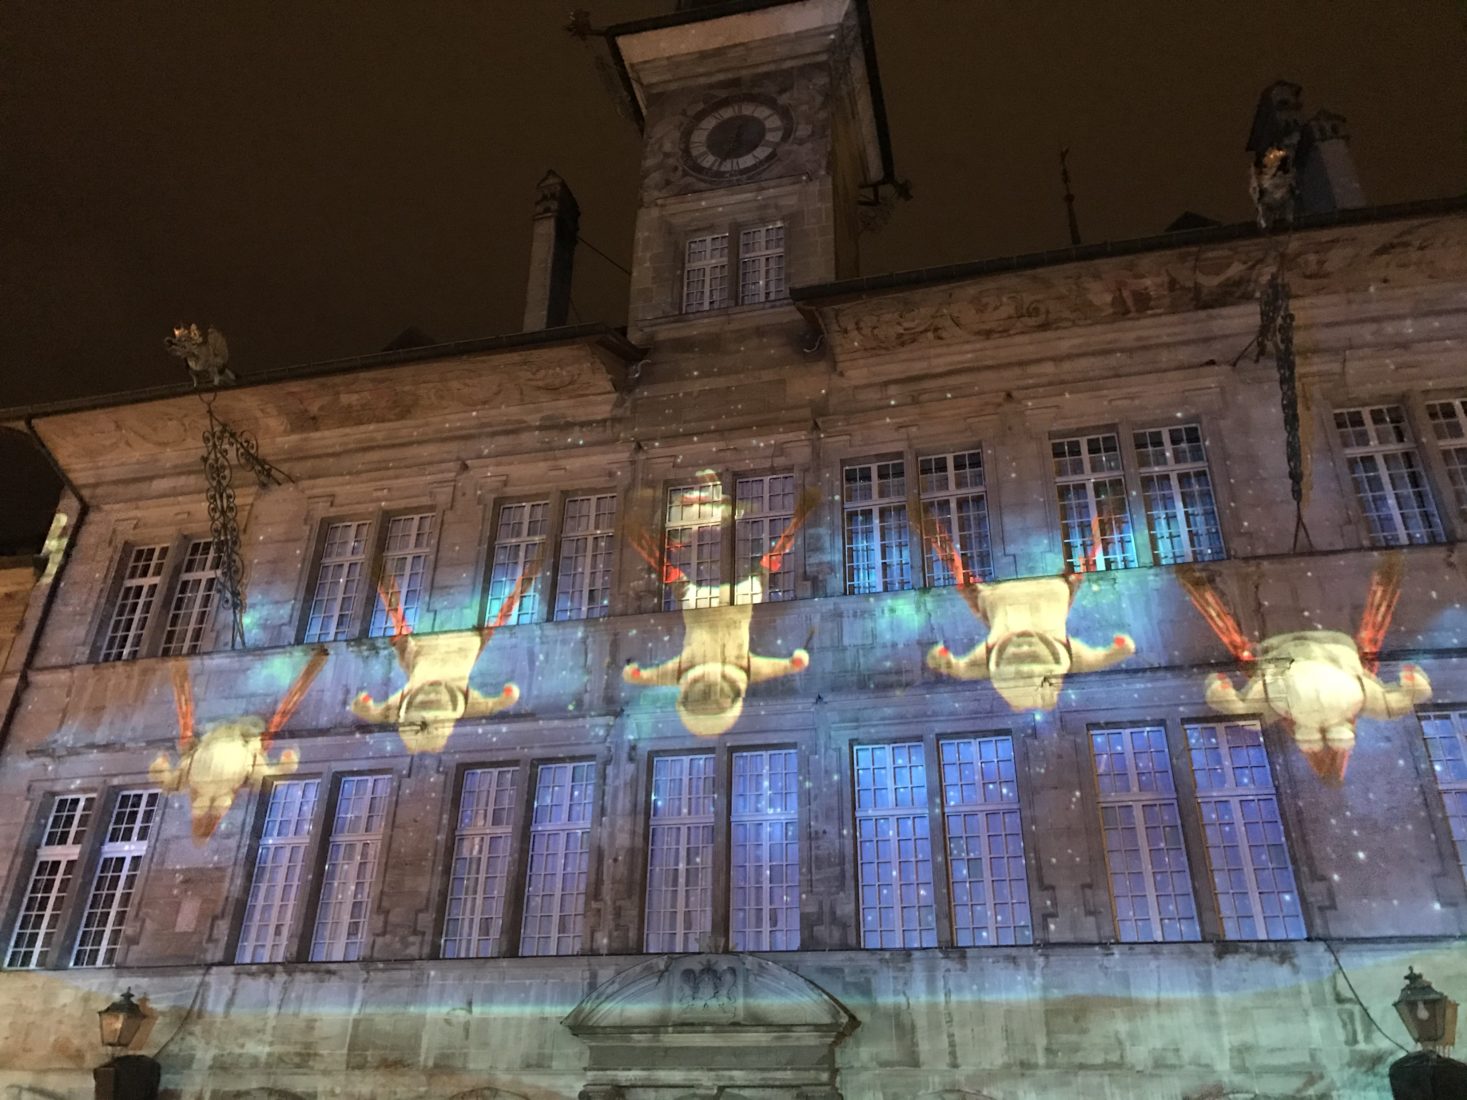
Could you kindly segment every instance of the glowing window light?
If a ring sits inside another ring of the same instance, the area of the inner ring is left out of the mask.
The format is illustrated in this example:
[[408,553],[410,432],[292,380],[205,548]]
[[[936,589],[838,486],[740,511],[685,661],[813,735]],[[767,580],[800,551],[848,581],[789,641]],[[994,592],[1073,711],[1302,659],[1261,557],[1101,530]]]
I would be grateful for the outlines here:
[[[923,518],[935,522],[946,534],[958,554],[968,577],[992,579],[993,572],[982,451],[970,451],[920,456],[918,460],[919,484]],[[952,567],[938,540],[928,539],[926,556],[927,580],[931,586],[952,586],[956,581]]]
[[1444,536],[1403,409],[1396,404],[1336,410],[1334,418],[1360,506],[1367,522],[1371,545],[1390,546],[1439,542]]
[[[1067,568],[1078,571],[1132,568],[1138,564],[1127,503],[1118,436],[1112,432],[1051,440],[1051,452],[1060,512],[1062,541]],[[1101,544],[1091,564],[1090,560],[1097,518]]]
[[711,930],[714,821],[715,817],[715,757],[711,754],[655,757],[653,765],[646,906],[645,949],[648,953],[697,951]]
[[313,642],[340,640],[349,637],[354,616],[366,583],[367,559],[367,537],[370,525],[367,521],[349,521],[329,524],[326,530],[313,593],[311,598],[304,641]]
[[310,961],[355,961],[363,956],[374,898],[377,864],[380,856],[384,826],[392,782],[389,776],[345,776],[340,784],[310,952]]
[[785,230],[782,224],[777,223],[740,230],[739,247],[739,302],[746,305],[774,301],[786,297],[785,260]]
[[554,619],[562,621],[605,617],[608,612],[611,588],[614,532],[617,510],[616,494],[567,497],[564,507],[556,585]]
[[271,788],[235,958],[237,964],[279,962],[286,959],[298,909],[311,828],[318,800],[319,780],[277,782]]
[[1032,943],[1033,936],[1012,737],[1004,735],[944,739],[940,744],[943,784],[944,814],[956,946],[1016,945]]
[[734,752],[731,821],[732,842],[730,912],[732,948],[737,951],[797,950],[800,944],[799,909],[798,768],[795,750]]
[[1467,397],[1427,403],[1427,411],[1455,499],[1459,520],[1467,525]]
[[1200,935],[1190,871],[1185,851],[1164,730],[1159,727],[1092,729],[1091,740],[1117,935],[1121,943],[1198,940]]
[[590,820],[595,794],[595,763],[589,762],[539,765],[531,824],[520,954],[526,956],[579,954],[582,949],[589,859]]
[[1436,780],[1463,871],[1467,876],[1467,710],[1422,711],[1419,716]]
[[728,303],[728,233],[722,233],[691,238],[686,242],[683,290],[683,313],[691,313],[726,307]]
[[514,767],[471,769],[464,774],[442,943],[443,958],[491,957],[502,953],[502,927],[508,868],[513,841],[512,828],[516,796]]
[[102,661],[129,660],[138,657],[160,587],[169,549],[167,545],[131,547],[100,656]]
[[156,790],[128,790],[118,795],[102,845],[71,962],[72,966],[109,966],[114,962],[136,886],[140,864],[146,852],[159,798]]
[[190,541],[185,551],[184,560],[174,587],[160,652],[164,656],[192,655],[199,651],[215,605],[220,557],[211,539]]
[[859,464],[848,464],[844,469],[844,518],[846,565],[846,592],[852,594],[903,590],[912,588],[910,540],[904,464],[900,459]]
[[901,744],[859,745],[854,747],[855,813],[857,837],[862,946],[866,948],[907,948],[936,946],[936,926],[924,751],[921,741]]
[[[409,630],[416,626],[426,592],[426,576],[434,517],[432,513],[389,517],[381,560],[379,585],[387,592],[394,595],[403,620]],[[379,599],[373,602],[373,612],[368,632],[370,637],[387,637],[397,633],[398,627],[383,601]]]
[[1225,938],[1241,940],[1302,939],[1306,934],[1296,882],[1284,833],[1276,793],[1260,727],[1254,722],[1190,725],[1186,727],[1215,896]]
[[28,968],[43,965],[58,929],[62,908],[75,873],[93,806],[92,795],[59,796],[54,800],[25,891],[4,964],[10,968]]
[[[500,612],[504,602],[515,590],[526,566],[542,556],[548,532],[550,504],[547,500],[503,504],[500,508],[492,554],[488,600],[485,621],[493,623]],[[507,623],[511,625],[541,621],[543,617],[543,571],[522,595]]]
[[1222,559],[1225,553],[1200,428],[1194,423],[1139,430],[1133,436],[1154,560],[1161,564]]

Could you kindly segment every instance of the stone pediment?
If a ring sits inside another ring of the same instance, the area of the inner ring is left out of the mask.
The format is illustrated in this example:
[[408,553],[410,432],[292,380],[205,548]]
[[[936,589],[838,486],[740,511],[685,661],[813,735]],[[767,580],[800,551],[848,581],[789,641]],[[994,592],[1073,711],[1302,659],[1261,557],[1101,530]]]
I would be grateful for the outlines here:
[[671,1084],[679,1080],[710,1085],[790,1085],[828,1082],[834,1070],[833,1047],[859,1023],[843,1006],[807,979],[766,959],[740,954],[708,954],[658,957],[622,972],[590,994],[563,1020],[563,1025],[590,1046],[593,1080],[620,1083]]

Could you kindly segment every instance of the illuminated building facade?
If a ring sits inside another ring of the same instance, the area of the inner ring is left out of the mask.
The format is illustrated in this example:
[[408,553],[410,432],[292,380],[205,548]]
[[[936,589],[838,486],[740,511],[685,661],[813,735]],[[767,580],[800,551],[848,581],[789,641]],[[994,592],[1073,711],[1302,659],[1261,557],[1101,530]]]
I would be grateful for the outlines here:
[[[152,1017],[137,1047],[162,1064],[165,1095],[205,1099],[336,1097],[832,1100],[1383,1094],[1389,1007],[1409,962],[1446,992],[1467,990],[1467,564],[1457,548],[1467,528],[1467,205],[1301,213],[1291,233],[1235,226],[911,274],[855,278],[859,234],[895,178],[864,7],[856,0],[698,6],[609,34],[646,135],[628,330],[564,325],[576,205],[563,181],[548,175],[537,198],[525,333],[253,376],[211,395],[213,409],[289,479],[266,487],[236,479],[246,645],[234,647],[197,457],[207,406],[193,390],[29,413],[29,424],[66,474],[67,548],[30,594],[35,644],[13,647],[3,674],[16,699],[0,754],[1,1083],[25,1095],[73,1095],[99,1059],[89,1016],[129,984]],[[1260,287],[1282,260],[1292,294],[1300,419],[1300,509],[1292,498],[1275,350],[1257,356]]]

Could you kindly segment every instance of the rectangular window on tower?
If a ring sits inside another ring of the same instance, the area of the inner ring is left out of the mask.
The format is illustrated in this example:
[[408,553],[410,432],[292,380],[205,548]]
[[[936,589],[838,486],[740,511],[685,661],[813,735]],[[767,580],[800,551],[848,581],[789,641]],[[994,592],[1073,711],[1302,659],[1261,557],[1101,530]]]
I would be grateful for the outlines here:
[[845,465],[843,473],[843,502],[846,563],[846,590],[848,594],[871,593],[909,589],[913,586],[905,470],[902,459]]
[[595,797],[596,765],[590,761],[539,765],[536,770],[535,798],[532,811],[520,954],[526,956],[579,954],[582,950],[589,865],[590,822]]
[[940,744],[954,937],[956,946],[1016,945],[1034,942],[1012,737],[1004,734],[944,739]]
[[1467,528],[1467,396],[1448,400],[1427,402],[1427,413],[1452,490],[1459,524]]
[[729,234],[725,232],[692,238],[686,242],[683,293],[683,313],[690,313],[722,308],[728,305],[728,258]]
[[1336,410],[1334,419],[1358,500],[1367,524],[1370,543],[1376,547],[1441,542],[1443,532],[1404,409],[1396,404]]
[[1434,773],[1445,811],[1451,837],[1454,841],[1463,872],[1467,875],[1467,709],[1459,710],[1434,710],[1420,712],[1420,718]]
[[745,305],[774,301],[786,297],[785,272],[785,232],[782,223],[743,229],[739,235],[739,269],[740,273],[739,302]]
[[855,745],[853,755],[856,836],[862,947],[868,948],[936,947],[936,907],[934,901],[924,748],[920,741],[911,743]]
[[1129,514],[1119,437],[1114,431],[1051,440],[1053,468],[1058,498],[1063,550],[1067,568],[1075,571],[1132,568],[1138,564]]
[[650,953],[699,951],[712,927],[713,853],[715,818],[715,755],[707,754],[656,757],[653,762],[646,911],[645,950]]
[[1301,907],[1271,771],[1260,727],[1256,722],[1187,725],[1186,729],[1213,883],[1224,938],[1250,940],[1300,939],[1306,936]]
[[1200,931],[1164,729],[1158,727],[1092,729],[1091,742],[1117,936],[1121,942],[1198,940]]

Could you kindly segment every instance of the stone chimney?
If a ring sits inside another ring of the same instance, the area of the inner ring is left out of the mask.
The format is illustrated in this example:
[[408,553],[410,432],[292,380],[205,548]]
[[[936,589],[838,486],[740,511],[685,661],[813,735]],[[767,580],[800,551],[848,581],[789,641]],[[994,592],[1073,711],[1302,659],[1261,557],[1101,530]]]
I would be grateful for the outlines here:
[[570,301],[574,254],[578,233],[579,207],[569,187],[555,171],[549,170],[539,182],[536,195],[523,326],[523,331],[535,331],[562,326],[567,322]]

